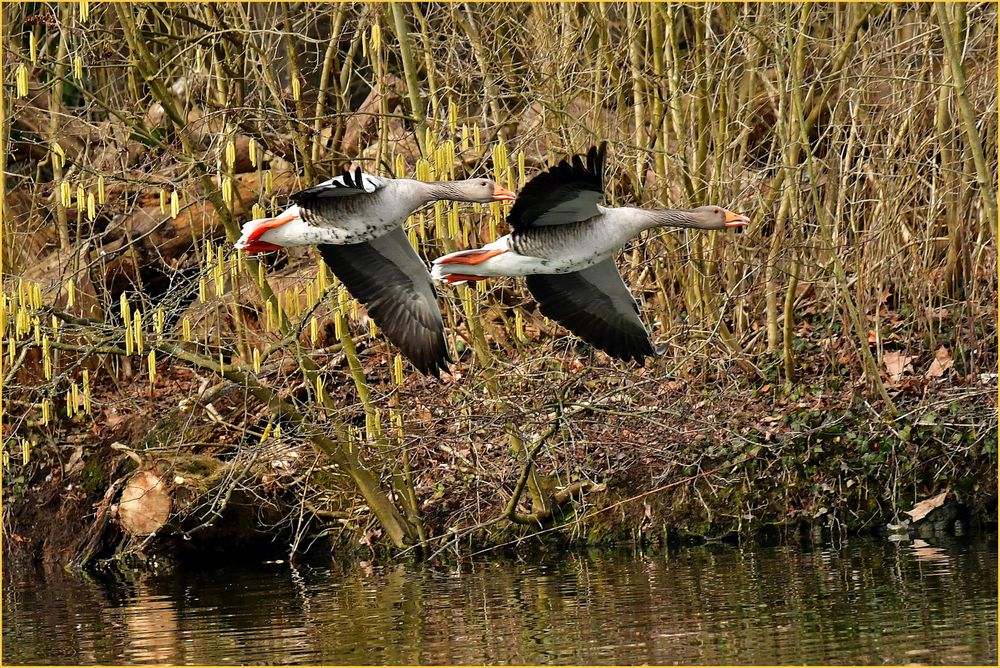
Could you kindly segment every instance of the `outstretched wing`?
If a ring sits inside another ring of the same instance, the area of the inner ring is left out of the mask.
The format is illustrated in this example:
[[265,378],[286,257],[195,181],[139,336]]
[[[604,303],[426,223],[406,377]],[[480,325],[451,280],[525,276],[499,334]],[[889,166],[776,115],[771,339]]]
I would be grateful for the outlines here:
[[365,243],[342,245],[320,244],[318,249],[325,262],[353,296],[366,306],[369,315],[389,338],[421,373],[438,376],[441,369],[447,371],[450,359],[444,334],[444,325],[433,285],[425,265],[410,244],[402,228],[397,228],[390,233]]
[[379,177],[365,173],[359,167],[352,173],[345,170],[343,174],[306,189],[293,193],[289,198],[296,204],[306,203],[315,199],[372,193],[385,186],[386,181]]
[[607,146],[605,141],[599,147],[591,147],[586,156],[586,165],[580,155],[574,155],[569,162],[565,159],[556,165],[530,179],[521,190],[507,218],[508,223],[515,232],[536,226],[566,224],[586,220],[599,214],[597,205],[604,197],[603,177]]
[[647,332],[638,315],[638,306],[622,279],[611,257],[585,270],[564,274],[537,274],[527,276],[527,286],[537,302],[543,315],[557,321],[585,341],[615,357],[624,360],[634,359],[641,364],[646,356],[654,354]]

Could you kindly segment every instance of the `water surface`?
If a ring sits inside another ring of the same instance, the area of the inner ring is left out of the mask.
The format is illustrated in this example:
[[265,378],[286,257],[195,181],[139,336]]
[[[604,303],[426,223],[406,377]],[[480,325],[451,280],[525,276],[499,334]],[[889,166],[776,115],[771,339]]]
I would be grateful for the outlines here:
[[88,579],[54,571],[4,571],[2,656],[4,664],[239,663],[294,664],[539,664],[652,663],[768,664],[997,663],[997,538],[934,545],[919,541],[898,544],[876,539],[852,539],[837,547],[685,547],[670,552],[594,551],[515,561],[480,561],[460,566],[389,565],[291,569],[286,563],[144,575],[132,581]]

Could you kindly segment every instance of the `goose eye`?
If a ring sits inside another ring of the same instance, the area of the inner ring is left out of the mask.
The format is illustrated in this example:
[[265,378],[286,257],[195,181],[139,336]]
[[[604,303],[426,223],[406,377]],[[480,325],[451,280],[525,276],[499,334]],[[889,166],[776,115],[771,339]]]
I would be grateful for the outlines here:
[[715,210],[714,208],[714,213],[717,215],[721,214],[721,212],[717,207]]

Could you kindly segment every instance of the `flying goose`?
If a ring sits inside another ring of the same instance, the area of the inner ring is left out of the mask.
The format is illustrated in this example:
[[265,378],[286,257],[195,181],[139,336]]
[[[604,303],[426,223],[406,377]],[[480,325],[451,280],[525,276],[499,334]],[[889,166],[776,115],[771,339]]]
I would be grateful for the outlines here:
[[704,206],[693,209],[646,209],[630,207],[610,208],[599,205],[603,197],[606,142],[598,148],[592,146],[586,156],[586,165],[579,154],[533,177],[521,191],[506,220],[514,231],[479,249],[454,252],[433,260],[432,278],[450,283],[481,280],[493,276],[526,276],[527,287],[539,305],[542,314],[557,321],[590,344],[622,360],[634,359],[640,363],[654,351],[634,300],[616,268],[613,254],[641,231],[661,226],[685,227],[712,230],[740,227],[749,223],[749,219],[718,206]]
[[444,335],[444,323],[435,299],[436,294],[425,264],[411,246],[401,225],[413,211],[432,201],[445,200],[482,203],[514,200],[514,194],[488,179],[478,178],[459,181],[430,182],[380,177],[365,173],[359,168],[352,174],[348,172],[290,196],[293,205],[277,216],[252,220],[245,223],[234,247],[253,253],[277,250],[284,247],[316,245],[324,261],[352,295],[366,306],[368,314],[419,371],[437,376],[450,360]]

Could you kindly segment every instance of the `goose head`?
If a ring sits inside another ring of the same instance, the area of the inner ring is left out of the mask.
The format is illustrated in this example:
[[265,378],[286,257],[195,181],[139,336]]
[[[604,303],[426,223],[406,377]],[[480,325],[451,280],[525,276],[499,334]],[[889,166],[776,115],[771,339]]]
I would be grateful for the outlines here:
[[716,205],[709,205],[696,208],[689,211],[690,218],[694,227],[709,230],[721,230],[729,228],[740,228],[750,223],[749,217],[738,214]]
[[461,181],[444,182],[437,185],[438,192],[436,194],[438,198],[464,202],[485,203],[493,201],[513,201],[516,197],[514,193],[489,179],[481,178],[474,178]]

